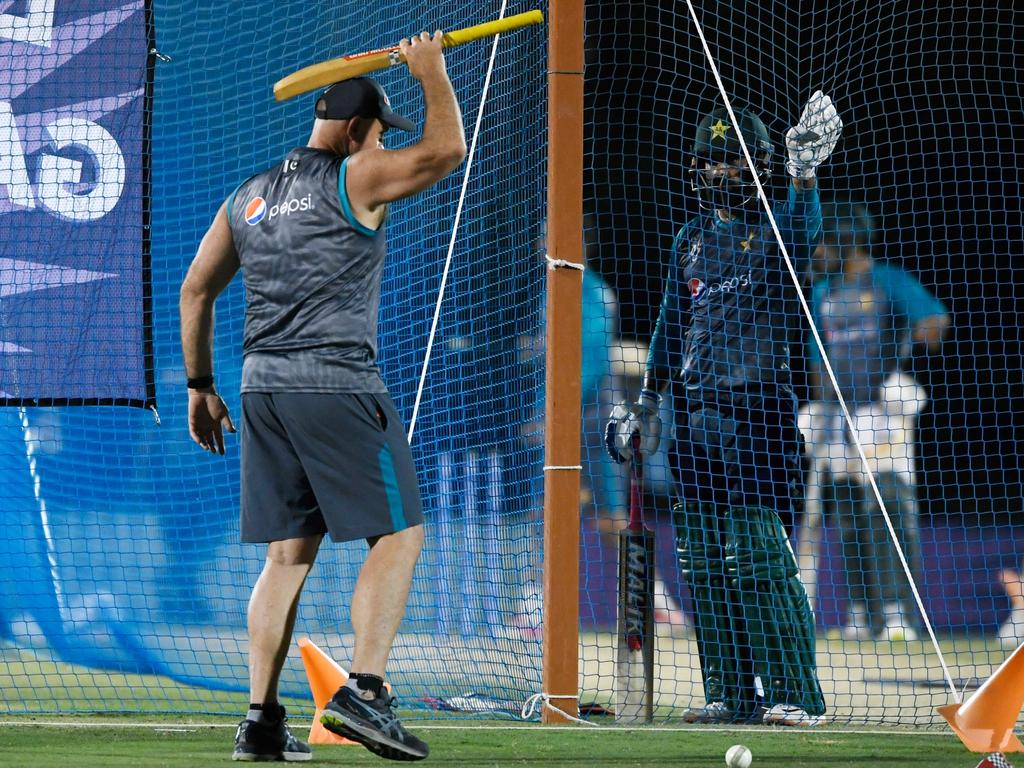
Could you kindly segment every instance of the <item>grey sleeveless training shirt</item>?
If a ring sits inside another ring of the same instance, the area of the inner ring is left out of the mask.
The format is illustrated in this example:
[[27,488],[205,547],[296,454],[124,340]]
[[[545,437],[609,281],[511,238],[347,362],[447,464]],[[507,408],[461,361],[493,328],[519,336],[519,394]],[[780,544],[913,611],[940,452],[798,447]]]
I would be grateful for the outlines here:
[[280,164],[247,180],[228,198],[227,215],[243,272],[247,307],[244,331],[244,359],[241,392],[301,392],[324,393],[381,392],[387,391],[376,365],[377,322],[385,247],[384,224],[377,231],[366,228],[353,217],[345,186],[347,160],[329,152],[302,147],[292,150]]

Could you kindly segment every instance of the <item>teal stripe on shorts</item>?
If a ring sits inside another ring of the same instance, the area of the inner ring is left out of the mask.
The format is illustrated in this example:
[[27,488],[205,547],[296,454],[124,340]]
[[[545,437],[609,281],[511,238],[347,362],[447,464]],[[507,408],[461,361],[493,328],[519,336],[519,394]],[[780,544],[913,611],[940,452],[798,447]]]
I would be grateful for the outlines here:
[[385,444],[379,452],[378,457],[385,488],[392,523],[395,531],[403,530],[408,527],[404,511],[404,507],[400,488],[395,470],[392,454],[389,445]]

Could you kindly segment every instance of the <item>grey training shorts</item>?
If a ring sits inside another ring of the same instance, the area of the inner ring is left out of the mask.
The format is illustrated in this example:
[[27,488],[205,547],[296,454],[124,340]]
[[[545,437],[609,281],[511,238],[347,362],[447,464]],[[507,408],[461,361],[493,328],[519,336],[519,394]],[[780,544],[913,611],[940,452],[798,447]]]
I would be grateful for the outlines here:
[[401,420],[387,394],[246,393],[242,395],[241,472],[241,541],[246,542],[268,542],[328,533],[334,541],[346,541],[392,533],[423,522],[422,508],[414,465]]

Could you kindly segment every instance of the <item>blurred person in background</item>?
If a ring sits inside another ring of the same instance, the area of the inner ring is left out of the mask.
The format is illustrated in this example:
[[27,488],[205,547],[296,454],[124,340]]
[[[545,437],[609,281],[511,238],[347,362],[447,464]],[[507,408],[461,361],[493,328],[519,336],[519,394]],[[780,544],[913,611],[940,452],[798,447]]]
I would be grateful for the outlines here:
[[1008,568],[1001,570],[998,575],[999,581],[1009,599],[1011,611],[1005,620],[1000,624],[997,634],[997,638],[1001,646],[1007,650],[1015,650],[1024,640],[1024,579],[1021,574],[1024,570],[1024,563],[1019,570]]
[[[917,419],[927,402],[925,390],[904,370],[915,357],[936,353],[951,324],[946,308],[913,277],[894,265],[875,260],[870,253],[875,225],[867,208],[860,203],[839,199],[822,203],[823,238],[815,253],[811,311],[854,426],[846,424],[814,338],[808,344],[811,401],[800,410],[800,425],[809,449],[826,517],[832,514],[840,529],[850,600],[842,635],[846,640],[915,640],[919,634],[914,596],[866,473],[871,470],[914,579],[920,572],[920,542],[915,476],[915,432]],[[863,466],[852,438],[859,440],[869,464]]]
[[[580,509],[585,522],[599,532],[606,552],[618,553],[618,531],[628,525],[628,474],[623,466],[613,461],[604,448],[602,433],[604,415],[622,395],[622,381],[615,371],[617,362],[623,357],[619,337],[619,308],[616,294],[596,269],[600,246],[596,239],[599,231],[594,215],[588,212],[584,217],[584,265],[581,302],[582,308],[581,393],[582,411]],[[688,630],[688,619],[671,593],[662,576],[656,570],[654,588],[655,622],[671,627],[673,633],[682,634]],[[544,390],[542,385],[538,390],[539,401],[532,417],[523,427],[523,438],[537,451],[543,448],[544,408]],[[532,595],[524,595],[523,606],[532,605],[529,616],[519,615],[517,621],[539,626],[539,600],[532,592],[539,590],[539,585],[526,590]],[[539,365],[544,365],[544,341],[542,336],[528,339],[529,355]],[[537,246],[541,256],[546,255],[546,245],[543,237]],[[533,495],[538,498],[543,488],[535,487]]]

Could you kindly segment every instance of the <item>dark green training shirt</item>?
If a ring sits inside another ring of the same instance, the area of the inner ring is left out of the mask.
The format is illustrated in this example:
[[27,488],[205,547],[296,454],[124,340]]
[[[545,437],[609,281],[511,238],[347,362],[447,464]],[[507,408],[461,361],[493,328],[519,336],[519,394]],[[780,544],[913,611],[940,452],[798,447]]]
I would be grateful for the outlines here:
[[[790,340],[800,312],[797,293],[766,215],[753,223],[741,221],[723,222],[714,214],[693,219],[679,231],[673,245],[672,262],[648,359],[647,368],[666,368],[690,390],[735,391],[762,384],[790,386]],[[816,188],[798,191],[790,185],[787,202],[773,211],[783,239],[799,277],[806,273],[821,233],[821,208]]]
[[242,392],[301,392],[324,393],[380,392],[387,391],[376,364],[378,311],[385,250],[384,226],[372,231],[359,223],[352,214],[345,186],[346,159],[329,152],[302,147],[292,150],[281,163],[245,181],[228,199],[227,214],[243,272],[246,295]]

